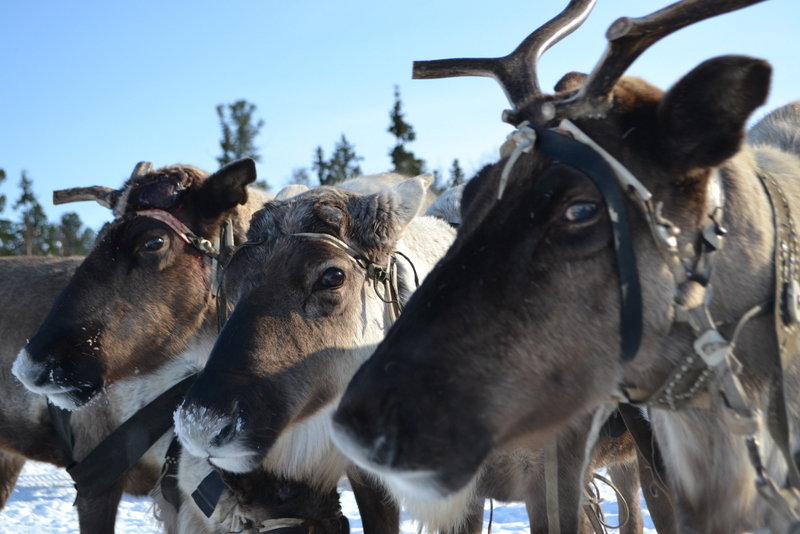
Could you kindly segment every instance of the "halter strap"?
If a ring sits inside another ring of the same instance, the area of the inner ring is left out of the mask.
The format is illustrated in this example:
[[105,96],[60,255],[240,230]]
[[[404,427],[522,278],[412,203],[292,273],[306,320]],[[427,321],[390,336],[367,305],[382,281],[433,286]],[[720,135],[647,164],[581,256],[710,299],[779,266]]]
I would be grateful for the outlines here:
[[134,215],[156,219],[170,227],[184,242],[193,246],[199,251],[205,255],[215,258],[219,256],[219,250],[208,240],[194,233],[181,221],[167,211],[155,209],[135,211]]
[[[290,236],[315,239],[327,242],[344,251],[356,264],[365,269],[368,279],[372,280],[376,293],[381,300],[388,305],[389,317],[389,324],[395,323],[403,308],[400,298],[397,274],[397,255],[401,256],[411,265],[415,278],[415,283],[419,285],[416,269],[410,259],[405,255],[397,251],[393,251],[387,265],[384,267],[369,259],[366,254],[332,235],[323,233],[295,233]],[[383,295],[378,292],[378,284],[383,285]]]
[[221,282],[221,272],[219,264],[220,256],[226,251],[232,250],[234,246],[234,239],[231,221],[227,218],[222,224],[219,235],[215,238],[213,243],[207,239],[194,233],[189,227],[168,211],[156,209],[134,211],[134,216],[152,218],[165,224],[184,242],[191,245],[203,255],[209,259],[210,277],[211,281],[209,284],[211,295],[217,298]]
[[[589,177],[601,193],[608,210],[612,228],[614,248],[620,285],[620,319],[621,359],[626,362],[632,360],[638,351],[642,334],[642,297],[638,269],[623,191],[614,172],[604,157],[592,147],[583,142],[538,125],[523,123],[519,128],[521,134],[511,138],[512,143],[521,143],[508,160],[503,174],[507,176],[520,153],[534,147],[548,158],[562,162],[579,170]],[[578,129],[572,125],[572,129]]]

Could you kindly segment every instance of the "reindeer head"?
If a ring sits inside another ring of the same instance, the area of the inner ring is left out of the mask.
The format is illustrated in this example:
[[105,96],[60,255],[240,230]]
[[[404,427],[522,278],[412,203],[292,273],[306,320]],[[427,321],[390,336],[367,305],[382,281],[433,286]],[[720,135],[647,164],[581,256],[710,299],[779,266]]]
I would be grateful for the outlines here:
[[[404,313],[370,359],[354,377],[334,417],[336,441],[354,461],[378,473],[400,491],[448,494],[469,482],[490,449],[524,440],[535,445],[553,436],[574,417],[622,395],[620,387],[635,380],[641,388],[655,390],[689,342],[673,329],[677,281],[664,255],[701,246],[702,231],[716,202],[716,180],[733,181],[741,171],[736,162],[748,115],[766,99],[771,69],[764,61],[742,57],[719,57],[695,68],[666,93],[636,78],[619,78],[626,67],[655,39],[697,20],[755,2],[682,2],[642,19],[622,19],[611,26],[609,50],[591,75],[565,75],[553,95],[542,95],[530,67],[542,51],[584,19],[593,2],[573,0],[562,14],[527,38],[512,55],[492,60],[450,60],[415,64],[417,76],[490,75],[501,82],[514,108],[504,118],[519,127],[501,160],[485,169],[466,186],[462,202],[463,224],[452,248],[415,294]],[[687,279],[677,292],[692,293],[695,283]],[[763,260],[761,249],[747,257]]]
[[114,210],[116,218],[102,229],[93,248],[83,262],[26,348],[20,354],[14,366],[15,375],[32,391],[49,395],[54,402],[70,409],[82,405],[111,383],[159,369],[190,348],[195,334],[205,322],[210,322],[214,311],[213,239],[220,234],[223,221],[247,200],[246,185],[256,179],[252,159],[231,163],[212,176],[192,166],[176,165],[153,170],[151,164],[139,164],[122,189],[92,188],[55,192],[57,201],[92,199]]

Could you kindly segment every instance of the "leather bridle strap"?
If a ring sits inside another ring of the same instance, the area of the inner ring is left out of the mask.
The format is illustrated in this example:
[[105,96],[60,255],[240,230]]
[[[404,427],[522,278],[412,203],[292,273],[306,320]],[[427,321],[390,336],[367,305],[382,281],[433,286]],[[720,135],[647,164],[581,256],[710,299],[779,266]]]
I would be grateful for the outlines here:
[[141,409],[123,423],[108,436],[80,461],[67,469],[74,482],[79,495],[89,498],[100,496],[122,477],[144,454],[152,445],[173,426],[173,411],[183,399],[185,393],[196,379],[196,375],[191,375],[176,384]]
[[607,207],[612,229],[613,245],[616,256],[621,302],[620,313],[621,358],[626,362],[631,361],[639,350],[642,334],[642,295],[637,263],[628,219],[624,193],[614,172],[604,158],[588,145],[552,130],[535,125],[527,125],[536,132],[536,150],[551,159],[576,168],[590,178],[600,192]]
[[184,242],[191,245],[205,255],[216,257],[220,253],[209,240],[197,235],[193,232],[181,221],[167,211],[155,209],[149,210],[142,210],[135,212],[135,216],[141,216],[156,219],[170,227]]
[[168,211],[157,209],[135,211],[132,216],[148,217],[159,221],[168,226],[182,240],[193,247],[209,260],[210,266],[210,277],[209,288],[212,296],[216,297],[221,283],[220,279],[221,275],[219,265],[219,260],[222,252],[233,249],[233,235],[230,220],[226,220],[221,227],[220,234],[213,243],[207,239],[194,233],[189,227]]

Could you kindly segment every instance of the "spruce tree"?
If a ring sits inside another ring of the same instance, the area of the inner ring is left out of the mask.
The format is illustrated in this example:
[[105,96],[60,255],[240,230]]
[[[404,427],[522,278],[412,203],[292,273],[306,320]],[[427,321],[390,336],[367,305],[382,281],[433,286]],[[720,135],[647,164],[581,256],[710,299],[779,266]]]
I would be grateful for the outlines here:
[[463,171],[460,166],[458,158],[455,158],[449,171],[450,175],[450,180],[447,187],[453,187],[461,185],[465,182],[465,176]]
[[416,137],[415,131],[411,125],[405,121],[400,96],[399,87],[395,86],[394,94],[395,98],[394,105],[390,113],[390,125],[387,131],[396,137],[396,141],[395,145],[389,153],[393,166],[393,171],[408,176],[416,176],[425,172],[425,160],[416,157],[411,151],[407,150],[406,145],[414,141]]
[[[1,212],[5,209],[6,199],[6,195],[4,194],[0,194],[0,212]],[[6,174],[4,170],[5,169],[0,168],[0,186],[4,182],[6,178]]]
[[[16,244],[14,226],[11,220],[4,218],[0,218],[0,256],[4,256],[13,255],[16,248]],[[0,194],[0,213],[4,211],[7,199],[5,194]],[[0,186],[6,180],[6,174],[4,170],[0,168]]]
[[91,248],[95,237],[95,232],[88,228],[83,228],[83,224],[78,214],[74,212],[69,212],[62,215],[60,223],[57,227],[57,238],[60,245],[59,250],[60,255],[65,256],[79,256],[86,255]]
[[223,154],[216,159],[221,166],[241,158],[248,157],[260,162],[260,156],[254,142],[264,124],[264,120],[255,121],[254,114],[257,106],[242,99],[226,106],[222,104],[217,105],[216,110],[222,130],[222,138],[219,143]]
[[350,144],[343,133],[340,140],[335,146],[334,150],[329,160],[326,160],[322,149],[319,145],[315,151],[312,167],[316,172],[320,185],[332,185],[350,178],[361,174],[361,170],[358,164],[364,158],[356,154],[354,145]]
[[44,255],[51,251],[53,244],[53,234],[43,209],[33,192],[32,180],[28,178],[26,172],[22,171],[20,186],[22,190],[21,195],[14,205],[14,209],[19,211],[21,220],[16,226],[16,242],[14,246],[18,255]]

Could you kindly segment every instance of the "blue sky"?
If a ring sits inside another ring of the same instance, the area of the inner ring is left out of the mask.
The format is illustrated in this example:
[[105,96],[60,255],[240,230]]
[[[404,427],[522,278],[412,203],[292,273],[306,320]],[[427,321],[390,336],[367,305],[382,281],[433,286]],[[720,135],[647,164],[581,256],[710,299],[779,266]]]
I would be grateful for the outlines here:
[[[86,223],[95,228],[110,218],[107,211],[90,203],[51,206],[52,189],[91,185],[120,186],[138,160],[149,160],[157,164],[190,163],[210,171],[217,169],[220,129],[214,106],[243,98],[255,104],[265,124],[257,141],[262,157],[258,175],[277,189],[288,181],[294,168],[309,167],[315,147],[321,145],[328,154],[343,132],[364,158],[360,167],[367,173],[387,171],[393,138],[387,131],[395,84],[400,87],[406,118],[417,131],[417,140],[408,147],[444,174],[457,157],[468,175],[492,160],[510,128],[498,118],[507,105],[501,89],[491,79],[411,80],[412,60],[467,56],[499,56],[511,51],[529,32],[559,11],[567,0],[408,1],[395,3],[358,0],[331,2],[252,0],[172,2],[144,0],[135,2],[30,0],[0,0],[0,165],[9,175],[0,191],[15,201],[21,171],[25,168],[51,221],[66,211],[77,211]],[[798,0],[770,0],[690,27],[660,41],[636,61],[629,72],[666,88],[704,59],[730,52],[769,59],[775,69],[769,102],[756,116],[800,96],[800,62],[795,38],[800,12]],[[545,55],[539,68],[543,87],[549,89],[566,71],[589,71],[603,51],[605,29],[619,16],[641,16],[667,5],[667,0],[600,0],[584,26]],[[8,206],[0,217],[17,218]]]

